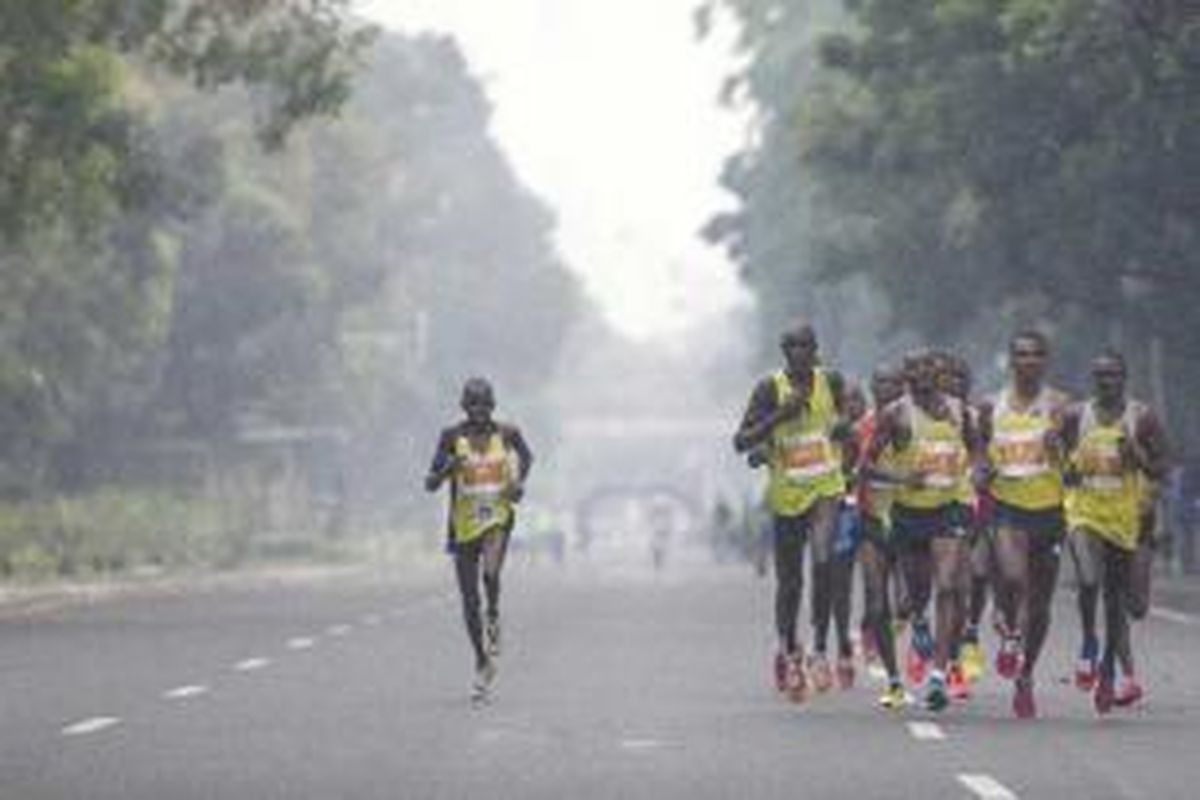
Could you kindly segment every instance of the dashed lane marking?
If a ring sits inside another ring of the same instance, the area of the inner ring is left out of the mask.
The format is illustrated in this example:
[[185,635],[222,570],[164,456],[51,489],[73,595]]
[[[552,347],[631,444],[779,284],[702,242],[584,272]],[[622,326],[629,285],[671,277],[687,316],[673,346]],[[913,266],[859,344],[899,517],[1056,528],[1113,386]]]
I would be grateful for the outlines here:
[[958,781],[975,795],[983,800],[1017,800],[1017,795],[990,776],[985,774],[958,774]]
[[654,739],[626,739],[621,741],[620,745],[622,749],[632,751],[645,751],[660,748],[664,746],[664,742]]
[[184,685],[165,691],[162,696],[165,699],[178,700],[187,699],[202,695],[208,692],[208,687],[201,685]]
[[368,614],[363,616],[361,620],[365,625],[372,626],[376,626],[380,624],[382,620],[378,614]]
[[938,741],[946,739],[946,735],[939,725],[935,723],[923,721],[913,721],[907,723],[907,727],[910,733],[915,739],[925,741]]
[[263,669],[271,663],[269,659],[260,657],[251,657],[238,662],[234,666],[235,670],[241,672],[249,672]]
[[315,640],[310,637],[295,637],[288,640],[287,647],[292,650],[302,650],[312,648],[315,644]]
[[328,627],[326,630],[329,635],[337,637],[345,636],[353,630],[352,626],[347,624],[336,624]]
[[81,736],[99,732],[119,724],[121,720],[116,717],[101,716],[82,720],[63,727],[60,732],[65,736]]

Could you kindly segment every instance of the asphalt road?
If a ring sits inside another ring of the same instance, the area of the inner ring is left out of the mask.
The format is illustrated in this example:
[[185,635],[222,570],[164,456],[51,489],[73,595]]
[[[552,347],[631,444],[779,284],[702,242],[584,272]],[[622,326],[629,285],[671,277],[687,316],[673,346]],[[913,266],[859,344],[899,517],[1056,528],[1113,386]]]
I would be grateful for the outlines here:
[[579,564],[562,571],[513,563],[506,578],[505,651],[494,701],[482,709],[469,704],[470,661],[448,570],[425,574],[122,599],[88,607],[60,608],[0,622],[0,800],[171,800],[175,798],[571,798],[1003,798],[1192,798],[1200,795],[1200,617],[1166,611],[1136,628],[1148,698],[1138,710],[1097,719],[1087,696],[1066,684],[1077,630],[1069,592],[1063,592],[1039,683],[1040,719],[1022,722],[1010,718],[1008,686],[989,676],[971,701],[937,715],[915,709],[889,715],[873,707],[878,688],[865,679],[853,690],[829,693],[799,707],[783,702],[769,686],[771,586],[744,567],[714,567],[697,556],[677,558],[661,576],[637,560],[605,565]]

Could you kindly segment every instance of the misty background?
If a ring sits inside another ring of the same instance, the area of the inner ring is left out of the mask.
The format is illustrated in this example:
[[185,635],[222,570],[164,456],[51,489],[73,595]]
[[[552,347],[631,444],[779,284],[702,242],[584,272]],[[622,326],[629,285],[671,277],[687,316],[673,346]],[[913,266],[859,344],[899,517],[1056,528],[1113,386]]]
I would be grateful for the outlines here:
[[1057,383],[1084,392],[1087,359],[1105,344],[1119,345],[1130,359],[1133,394],[1152,400],[1166,417],[1183,465],[1199,443],[1200,342],[1192,308],[1199,297],[1200,17],[1187,0],[1128,3],[945,3],[725,0],[654,3],[442,3],[383,2],[16,0],[0,11],[0,574],[17,579],[121,573],[139,569],[235,566],[263,559],[397,557],[439,545],[444,505],[418,489],[440,427],[454,420],[462,380],[483,373],[497,385],[501,417],[521,424],[539,458],[530,486],[528,522],[577,534],[589,499],[669,494],[696,531],[719,498],[740,507],[754,501],[756,480],[730,453],[729,438],[755,377],[775,363],[778,331],[797,316],[815,322],[825,358],[857,378],[919,342],[951,346],[973,362],[981,390],[999,386],[1008,335],[1031,324],[1052,335]]

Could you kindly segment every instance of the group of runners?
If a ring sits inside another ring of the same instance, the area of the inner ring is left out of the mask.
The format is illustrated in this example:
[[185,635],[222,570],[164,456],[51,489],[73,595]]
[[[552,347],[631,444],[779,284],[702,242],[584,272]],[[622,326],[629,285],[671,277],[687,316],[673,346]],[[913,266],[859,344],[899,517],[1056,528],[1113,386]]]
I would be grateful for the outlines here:
[[[1081,640],[1075,683],[1092,694],[1097,712],[1136,703],[1140,696],[1128,622],[1146,614],[1155,489],[1167,470],[1167,448],[1161,424],[1151,408],[1126,396],[1126,365],[1120,353],[1104,349],[1091,362],[1091,396],[1077,402],[1047,384],[1048,340],[1034,329],[1018,333],[1009,341],[1009,380],[995,397],[973,399],[970,369],[962,358],[935,349],[910,353],[899,367],[876,369],[866,394],[821,362],[813,327],[798,323],[780,337],[785,366],[757,383],[734,439],[735,449],[768,473],[765,502],[772,516],[777,650],[772,668],[777,689],[795,702],[855,679],[855,649],[849,633],[854,566],[862,565],[862,650],[881,666],[888,680],[879,705],[894,710],[910,703],[904,676],[930,710],[943,710],[954,698],[964,698],[987,667],[979,631],[989,592],[994,601],[995,672],[1013,683],[1012,709],[1018,717],[1035,717],[1034,671],[1047,636],[1062,549],[1068,547],[1076,567]],[[474,697],[485,700],[495,677],[500,645],[500,573],[533,455],[517,427],[494,421],[495,395],[486,379],[472,378],[461,391],[462,421],[442,431],[425,483],[430,492],[450,483],[447,549],[453,556],[466,627],[475,657]],[[807,654],[798,632],[806,556],[810,559],[812,644]],[[905,671],[901,676],[897,642],[899,632],[909,632]],[[1101,598],[1106,629],[1101,647],[1096,623]],[[827,651],[831,626],[836,634],[836,658]]]
[[[1035,717],[1034,670],[1046,639],[1062,549],[1066,545],[1076,566],[1081,641],[1074,683],[1092,694],[1097,713],[1136,703],[1143,693],[1136,676],[1128,622],[1147,613],[1148,575],[1155,495],[1168,463],[1164,430],[1151,408],[1126,396],[1126,365],[1120,353],[1104,349],[1091,362],[1091,396],[1077,402],[1047,384],[1048,340],[1037,330],[1020,331],[1009,342],[1009,380],[995,397],[973,400],[970,369],[962,358],[933,349],[910,353],[898,368],[880,367],[870,379],[871,399],[819,360],[817,337],[811,327],[800,323],[780,338],[786,366],[758,382],[734,439],[735,449],[768,473],[765,501],[773,518],[777,650],[773,667],[776,688],[797,703],[815,691],[854,684],[854,650],[850,635],[850,602],[853,568],[861,564],[863,592],[862,650],[881,664],[888,680],[879,705],[895,710],[910,702],[903,677],[920,690],[925,706],[939,712],[955,698],[966,698],[986,667],[979,631],[989,592],[993,597],[997,674],[1013,683],[1012,709],[1019,718]],[[807,550],[811,580],[812,648],[807,654],[797,633]],[[898,631],[909,631],[905,673],[901,675],[896,641]],[[1105,640],[1100,647],[1096,621],[1100,598],[1104,602]],[[831,660],[826,643],[831,622],[837,633],[837,657]]]

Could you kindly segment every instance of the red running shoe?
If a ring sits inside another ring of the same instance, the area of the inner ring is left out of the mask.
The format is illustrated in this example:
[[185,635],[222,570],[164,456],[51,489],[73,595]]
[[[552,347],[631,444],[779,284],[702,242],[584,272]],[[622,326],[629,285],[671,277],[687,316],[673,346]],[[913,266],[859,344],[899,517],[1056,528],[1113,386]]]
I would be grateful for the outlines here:
[[1111,678],[1105,677],[1100,677],[1097,682],[1093,697],[1095,710],[1100,715],[1106,715],[1111,711],[1114,704],[1115,696],[1113,683]]
[[947,674],[947,686],[948,694],[951,700],[962,701],[969,699],[971,695],[970,682],[966,679],[964,671],[960,663],[954,662],[950,664]]
[[1140,684],[1133,678],[1127,677],[1120,682],[1115,692],[1114,699],[1114,704],[1119,707],[1124,708],[1134,705],[1142,699],[1144,692]]
[[1012,703],[1014,714],[1021,719],[1030,719],[1036,717],[1036,707],[1033,690],[1033,683],[1031,677],[1017,677],[1014,683],[1014,693]]
[[1021,640],[1016,637],[1005,637],[997,653],[995,667],[997,672],[1002,678],[1011,680],[1016,678],[1022,666]]
[[910,686],[917,687],[924,685],[928,668],[928,662],[920,654],[916,649],[910,646],[907,651],[905,670]]
[[1075,686],[1083,691],[1091,691],[1095,688],[1098,678],[1098,644],[1093,640],[1089,640],[1084,643],[1076,665],[1075,676]]

